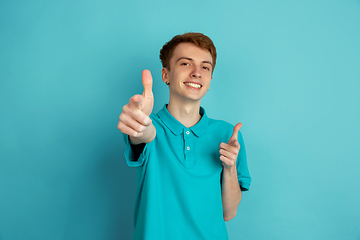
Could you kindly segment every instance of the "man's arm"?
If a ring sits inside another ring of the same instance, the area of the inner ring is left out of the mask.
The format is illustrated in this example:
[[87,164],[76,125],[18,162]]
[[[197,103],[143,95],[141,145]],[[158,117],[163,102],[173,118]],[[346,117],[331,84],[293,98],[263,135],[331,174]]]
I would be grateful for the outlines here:
[[220,145],[220,159],[223,163],[222,182],[222,190],[223,216],[225,221],[229,221],[236,216],[238,206],[240,203],[242,196],[241,190],[238,181],[237,171],[236,166],[236,162],[237,158],[240,148],[240,146],[237,140],[238,133],[242,125],[240,122],[234,128],[232,137],[230,139],[227,144],[222,142]]
[[238,206],[240,203],[242,197],[242,193],[238,182],[236,166],[234,164],[234,167],[227,169],[229,168],[225,168],[223,169],[222,178],[222,194],[223,212],[223,216],[225,221],[229,221],[230,220],[236,216]]
[[156,130],[149,116],[152,112],[154,100],[153,96],[152,87],[152,78],[151,74],[149,70],[144,70],[142,73],[142,82],[144,89],[142,95],[136,95],[130,98],[129,103],[123,106],[122,112],[119,117],[118,129],[123,133],[129,135],[131,142],[136,145],[142,143],[149,143],[155,138],[156,134]]

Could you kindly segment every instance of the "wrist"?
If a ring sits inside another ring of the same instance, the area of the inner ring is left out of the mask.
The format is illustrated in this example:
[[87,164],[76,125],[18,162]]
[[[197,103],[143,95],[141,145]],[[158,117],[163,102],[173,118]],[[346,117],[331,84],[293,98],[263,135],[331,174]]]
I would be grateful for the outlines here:
[[235,164],[231,166],[223,166],[223,172],[227,174],[232,175],[236,174],[237,176],[237,169]]
[[148,126],[141,136],[137,137],[129,136],[130,138],[131,143],[133,143],[135,145],[143,143],[147,143],[152,142],[156,135],[156,130],[153,124],[152,124]]

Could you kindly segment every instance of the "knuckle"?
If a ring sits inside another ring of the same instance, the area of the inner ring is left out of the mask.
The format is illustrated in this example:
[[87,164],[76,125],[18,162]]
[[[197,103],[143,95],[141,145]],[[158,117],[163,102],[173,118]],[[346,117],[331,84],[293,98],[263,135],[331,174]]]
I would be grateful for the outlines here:
[[127,112],[129,108],[129,104],[125,104],[127,105],[124,105],[122,109],[124,111],[122,112]]
[[124,126],[120,121],[117,127],[120,131],[124,133],[125,129],[124,130]]
[[136,137],[137,137],[137,132],[134,130],[133,130],[130,132],[131,136]]
[[144,115],[143,119],[144,123],[148,123],[152,121],[151,120],[150,117],[144,114]]
[[133,100],[134,96],[132,96],[129,100],[129,104],[133,102]]
[[132,132],[132,136],[135,137],[139,137],[143,135],[142,133],[136,132],[134,129]]
[[146,129],[146,127],[144,126],[141,125],[137,126],[137,131],[140,132],[144,132]]
[[148,122],[148,117],[144,114],[139,113],[138,118],[140,123],[144,125],[146,125]]
[[126,114],[122,113],[121,113],[119,117],[119,121],[122,122],[122,123],[126,121]]
[[237,154],[238,152],[238,150],[235,146],[232,150],[233,155],[234,154]]

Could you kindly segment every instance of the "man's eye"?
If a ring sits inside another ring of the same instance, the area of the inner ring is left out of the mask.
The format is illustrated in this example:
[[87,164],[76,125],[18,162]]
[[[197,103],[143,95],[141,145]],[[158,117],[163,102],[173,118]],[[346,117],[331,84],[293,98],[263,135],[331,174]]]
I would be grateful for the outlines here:
[[210,68],[205,66],[203,66],[203,69],[208,70],[210,70]]
[[186,66],[189,65],[188,63],[184,62],[185,63],[182,63],[180,64]]

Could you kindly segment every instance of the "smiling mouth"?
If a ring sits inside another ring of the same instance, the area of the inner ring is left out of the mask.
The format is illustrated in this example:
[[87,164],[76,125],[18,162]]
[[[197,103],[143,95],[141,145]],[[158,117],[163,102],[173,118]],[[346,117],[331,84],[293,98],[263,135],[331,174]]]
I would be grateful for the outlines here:
[[198,89],[202,87],[200,84],[188,82],[185,82],[184,84],[191,87],[196,88]]

